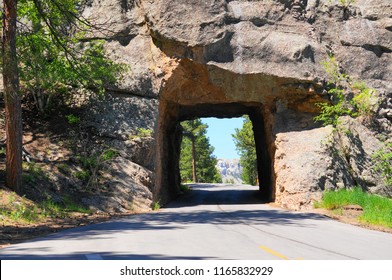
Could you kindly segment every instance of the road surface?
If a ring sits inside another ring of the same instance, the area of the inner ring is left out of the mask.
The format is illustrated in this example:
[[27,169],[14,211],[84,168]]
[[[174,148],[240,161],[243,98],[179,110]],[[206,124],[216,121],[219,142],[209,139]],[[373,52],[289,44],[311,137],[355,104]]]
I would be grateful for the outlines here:
[[191,192],[180,199],[153,213],[135,215],[113,221],[67,230],[28,242],[10,246],[0,250],[0,259],[136,259],[145,260],[154,259],[158,260],[171,259],[265,259],[269,260],[286,259],[336,259],[383,259],[392,260],[392,234],[374,231],[338,222],[317,214],[292,212],[272,207],[261,203],[257,198],[257,188],[243,185],[193,185]]

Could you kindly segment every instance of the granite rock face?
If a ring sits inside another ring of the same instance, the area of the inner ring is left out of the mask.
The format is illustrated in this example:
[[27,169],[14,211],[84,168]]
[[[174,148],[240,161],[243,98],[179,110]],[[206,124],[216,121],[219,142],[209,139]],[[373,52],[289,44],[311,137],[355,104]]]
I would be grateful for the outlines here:
[[[176,126],[180,120],[204,116],[231,117],[249,114],[254,124],[259,125],[257,134],[260,180],[266,178],[263,184],[268,184],[268,197],[291,209],[307,208],[318,198],[323,190],[358,185],[369,191],[390,194],[391,186],[386,186],[378,173],[373,171],[372,154],[383,145],[378,136],[383,135],[384,139],[392,139],[392,2],[388,0],[358,0],[348,6],[341,6],[339,1],[305,0],[276,0],[254,1],[236,0],[89,0],[84,3],[84,16],[106,27],[92,36],[107,40],[106,47],[112,59],[130,65],[128,73],[119,83],[108,88],[109,100],[97,104],[93,112],[88,113],[90,124],[100,135],[113,137],[126,152],[130,146],[134,157],[127,157],[147,170],[153,179],[150,189],[156,200],[172,198],[178,189],[178,139]],[[370,124],[362,119],[342,118],[342,125],[346,129],[336,130],[314,124],[313,117],[319,112],[316,103],[329,100],[325,88],[328,76],[321,63],[333,54],[342,71],[349,74],[352,79],[365,82],[377,91],[378,105],[375,115]],[[153,139],[147,144],[142,142],[129,144],[127,138],[141,127],[154,130]],[[326,143],[333,138],[334,147],[344,156],[336,156]],[[125,172],[130,181],[135,174]]]
[[242,173],[242,168],[240,164],[239,159],[218,159],[217,165],[216,166],[222,178],[222,183],[242,184],[242,179],[241,177]]

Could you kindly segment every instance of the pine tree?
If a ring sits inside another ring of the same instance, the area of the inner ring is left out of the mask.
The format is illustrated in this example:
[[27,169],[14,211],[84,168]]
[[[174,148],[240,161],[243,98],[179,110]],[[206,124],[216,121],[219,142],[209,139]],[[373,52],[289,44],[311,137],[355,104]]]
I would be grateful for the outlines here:
[[6,135],[7,139],[6,156],[6,186],[20,194],[23,192],[22,187],[22,119],[21,98],[19,90],[19,79],[17,63],[16,46],[16,23],[17,1],[13,0],[3,0],[3,20],[2,25],[3,29],[2,48],[2,53],[4,93],[6,120]]
[[32,99],[40,113],[47,114],[55,105],[72,99],[72,93],[79,89],[90,90],[97,92],[104,92],[105,85],[112,84],[124,69],[122,65],[117,64],[106,58],[103,40],[96,40],[88,39],[91,31],[99,29],[99,27],[92,24],[78,14],[77,7],[81,1],[77,0],[20,0],[18,8],[18,17],[23,22],[20,26],[18,32],[17,45],[21,86],[23,92]]
[[[119,74],[125,70],[123,66],[117,64],[106,58],[102,41],[86,41],[83,34],[96,27],[78,15],[77,8],[80,0],[3,0],[3,19],[1,28],[3,36],[1,57],[4,88],[4,94],[6,118],[6,186],[23,195],[22,184],[22,124],[21,91],[27,96],[32,96],[38,109],[42,113],[46,113],[54,99],[58,100],[78,89],[85,89],[103,93],[105,84],[114,83]],[[17,31],[17,19],[20,19]]]
[[208,126],[199,119],[195,120],[187,121],[181,123],[183,130],[183,139],[181,144],[180,173],[182,181],[188,181],[204,183],[208,182],[215,183],[221,183],[221,178],[216,166],[217,160],[213,153],[214,149],[210,144],[206,134]]
[[236,149],[240,155],[240,163],[243,169],[242,174],[242,178],[245,184],[256,185],[258,176],[257,165],[257,158],[255,144],[252,122],[250,121],[249,117],[245,117],[242,128],[241,129],[235,128],[235,134],[232,134],[235,143]]

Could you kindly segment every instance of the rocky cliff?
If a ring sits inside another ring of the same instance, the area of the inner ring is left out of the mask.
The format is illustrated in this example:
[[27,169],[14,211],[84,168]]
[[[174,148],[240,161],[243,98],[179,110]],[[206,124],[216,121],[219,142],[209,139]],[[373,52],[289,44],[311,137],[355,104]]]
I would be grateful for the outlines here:
[[[179,121],[195,117],[211,116],[220,117],[233,117],[247,114],[251,117],[255,130],[261,191],[265,197],[293,209],[310,206],[323,190],[359,185],[372,192],[390,194],[391,186],[387,186],[374,168],[372,154],[382,146],[382,139],[392,139],[392,4],[390,0],[357,0],[346,6],[337,1],[311,0],[267,0],[263,1],[227,0],[87,0],[84,4],[84,16],[106,28],[94,31],[93,37],[106,39],[106,48],[114,60],[128,64],[131,68],[119,84],[109,86],[106,100],[95,102],[93,109],[86,114],[89,126],[121,151],[122,161],[118,171],[118,177],[125,188],[130,181],[154,194],[155,200],[167,200],[178,192]],[[332,53],[341,69],[353,79],[364,82],[376,90],[377,107],[370,121],[346,117],[341,120],[342,129],[338,131],[330,126],[321,127],[312,120],[319,110],[315,104],[329,99],[326,89],[328,76],[322,64]],[[128,139],[141,127],[154,130],[153,138],[136,142]],[[143,181],[136,172],[128,172],[128,165],[143,172]]]
[[242,168],[239,162],[239,159],[218,159],[217,165],[216,166],[219,171],[222,178],[222,182],[225,183],[241,184],[242,182],[241,176],[242,174]]

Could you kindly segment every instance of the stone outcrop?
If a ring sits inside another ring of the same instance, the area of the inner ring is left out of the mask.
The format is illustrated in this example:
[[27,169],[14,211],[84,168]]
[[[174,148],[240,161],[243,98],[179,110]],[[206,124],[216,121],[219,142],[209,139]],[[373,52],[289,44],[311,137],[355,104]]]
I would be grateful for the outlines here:
[[241,176],[242,174],[242,168],[240,164],[239,159],[218,159],[217,165],[216,166],[218,170],[220,173],[222,179],[222,183],[230,183],[241,184],[242,182]]
[[[166,200],[175,195],[179,186],[178,164],[180,133],[177,127],[179,121],[202,116],[232,117],[248,113],[255,127],[261,192],[266,199],[274,200],[288,208],[297,209],[311,205],[312,201],[319,198],[323,190],[358,185],[375,192],[388,193],[388,188],[373,170],[372,153],[381,146],[376,134],[390,138],[392,131],[392,3],[388,0],[358,0],[345,8],[339,1],[299,0],[232,1],[226,0],[90,0],[85,2],[83,15],[95,22],[104,25],[104,29],[94,31],[93,37],[107,39],[106,47],[112,58],[131,67],[119,84],[108,87],[109,99],[98,103],[86,117],[99,135],[112,137],[123,150],[128,159],[137,163],[153,178],[151,190],[156,200]],[[332,53],[340,67],[354,79],[364,81],[376,90],[380,102],[370,130],[360,119],[343,119],[342,125],[351,131],[352,135],[337,132],[330,127],[320,127],[312,121],[318,110],[316,103],[329,100],[325,88],[328,77],[322,65]],[[141,127],[154,129],[153,138],[149,143],[129,143],[128,137]],[[332,138],[337,140],[336,149],[342,148],[350,156],[336,157],[325,142]],[[123,171],[127,179],[132,180],[135,174]]]

